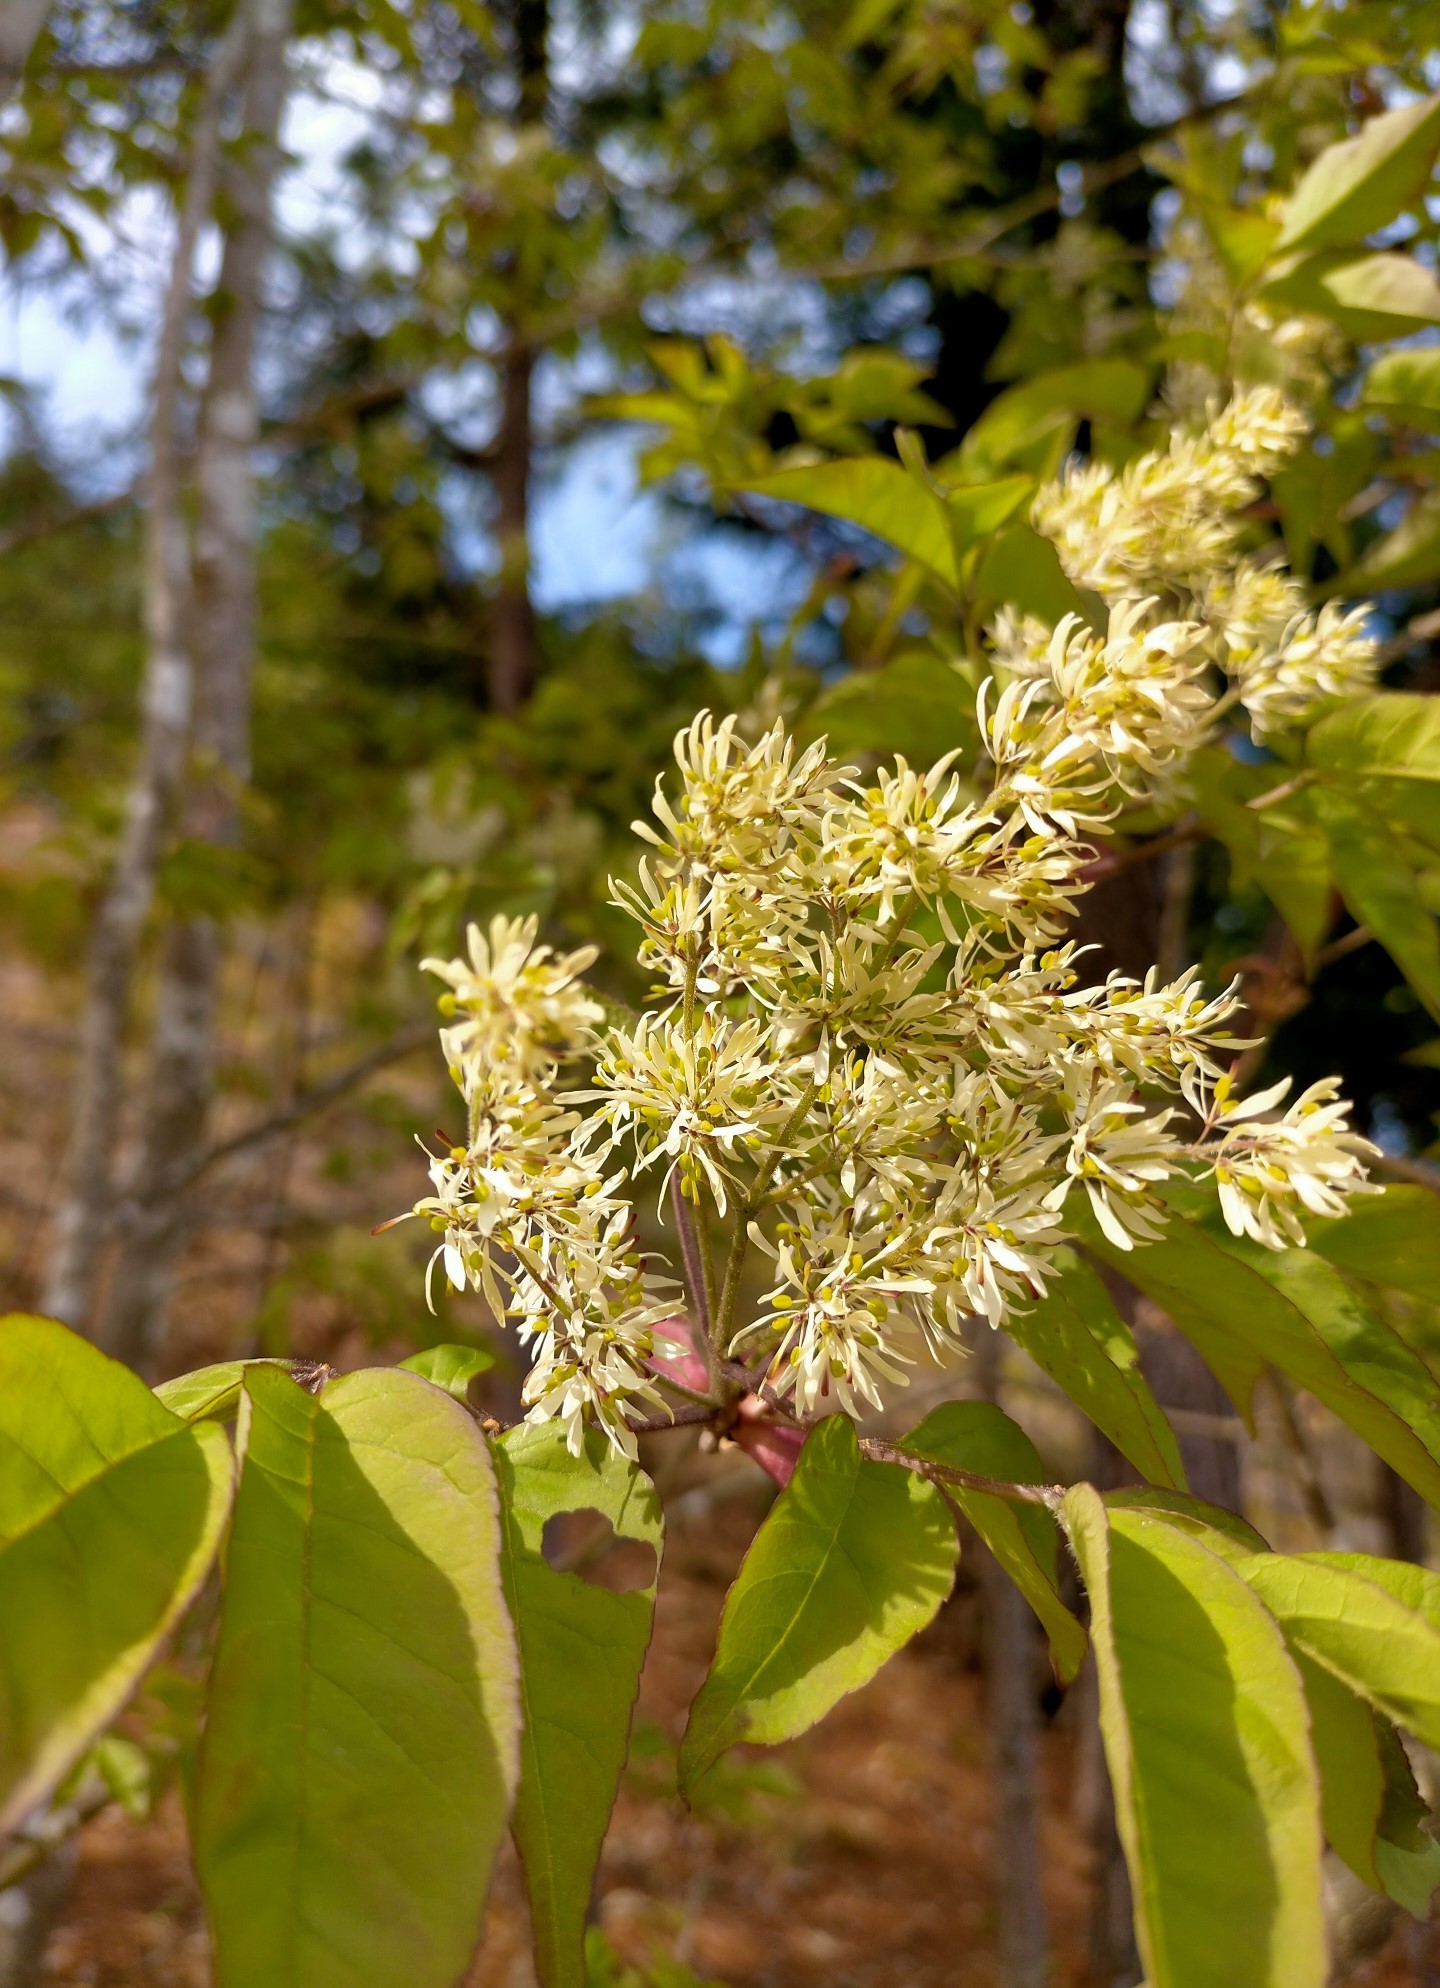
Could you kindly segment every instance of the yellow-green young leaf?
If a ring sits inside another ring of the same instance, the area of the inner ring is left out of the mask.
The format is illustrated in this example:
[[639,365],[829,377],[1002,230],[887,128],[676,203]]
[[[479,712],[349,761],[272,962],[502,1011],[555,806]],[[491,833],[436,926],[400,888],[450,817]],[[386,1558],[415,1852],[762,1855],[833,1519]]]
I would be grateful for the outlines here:
[[1440,697],[1387,693],[1343,704],[1313,728],[1306,741],[1306,760],[1327,780],[1420,840],[1440,849]]
[[1115,1308],[1100,1278],[1085,1264],[1071,1256],[1049,1281],[1044,1297],[1007,1321],[1007,1331],[1041,1368],[1058,1384],[1143,1476],[1170,1487],[1184,1488],[1185,1474],[1174,1436],[1142,1373],[1134,1336]]
[[[634,1701],[651,1632],[663,1528],[658,1502],[649,1479],[592,1429],[581,1457],[571,1456],[560,1426],[519,1424],[496,1444],[494,1454],[502,1508],[502,1568],[519,1651],[522,1713],[521,1768],[513,1828],[526,1876],[537,1972],[544,1988],[584,1988],[586,1973],[583,1944],[594,1873],[623,1768]],[[650,1550],[653,1572],[646,1586],[624,1593],[585,1581],[578,1573],[551,1569],[544,1552],[546,1523],[575,1511],[595,1511],[610,1521],[615,1535]]]
[[222,1621],[210,1683],[195,1802],[194,1849],[213,1936],[216,1988],[454,1988],[475,1945],[493,1860],[504,1833],[516,1781],[518,1716],[514,1641],[501,1590],[497,1501],[488,1451],[475,1422],[455,1400],[414,1374],[370,1369],[342,1377],[315,1398],[273,1367],[247,1373],[241,1415],[244,1461],[229,1545]]
[[680,1789],[686,1794],[727,1748],[742,1741],[776,1744],[811,1727],[842,1697],[867,1682],[890,1656],[933,1619],[952,1584],[958,1547],[948,1508],[934,1487],[902,1467],[862,1460],[853,1424],[842,1415],[822,1421],[808,1437],[793,1476],[769,1512],[727,1597],[714,1662],[691,1711],[679,1759]]
[[1358,242],[1386,225],[1422,193],[1440,146],[1440,95],[1385,113],[1368,121],[1356,136],[1328,147],[1309,167],[1286,204],[1278,247],[1283,250]]
[[1232,1511],[1184,1493],[1148,1485],[1119,1487],[1101,1494],[1106,1508],[1149,1510],[1163,1516],[1168,1523],[1193,1534],[1226,1559],[1237,1553],[1248,1555],[1269,1550],[1268,1544],[1249,1522]]
[[1065,575],[1053,543],[1021,519],[1002,528],[982,549],[974,575],[973,591],[978,602],[1009,606],[1034,615],[1051,628],[1072,611],[1089,620],[1089,604]]
[[1440,430],[1440,348],[1432,346],[1385,352],[1370,367],[1361,392],[1361,405],[1379,408],[1415,426]]
[[[1058,1589],[1058,1526],[1051,1513],[1042,1506],[955,1487],[949,1491],[992,1554],[1021,1591],[1046,1630],[1056,1673],[1062,1684],[1072,1681],[1082,1663],[1087,1643],[1083,1627],[1061,1600]],[[964,1469],[1021,1485],[1045,1482],[1040,1460],[1027,1435],[997,1407],[979,1400],[941,1404],[904,1438],[905,1450]]]
[[1381,1588],[1405,1609],[1419,1616],[1440,1634],[1440,1575],[1415,1563],[1356,1553],[1329,1552],[1300,1556],[1313,1564],[1337,1568],[1356,1575]]
[[1271,1611],[1293,1645],[1431,1747],[1440,1746],[1440,1629],[1365,1573],[1330,1556],[1264,1555],[1239,1563],[1238,1571]]
[[188,1422],[231,1419],[238,1409],[244,1376],[256,1364],[273,1365],[287,1372],[292,1363],[285,1361],[260,1361],[240,1359],[216,1364],[179,1376],[156,1387],[155,1397],[173,1414]]
[[745,488],[761,495],[801,504],[857,525],[924,565],[953,591],[958,586],[950,519],[943,503],[924,483],[888,458],[876,456],[831,461],[780,470],[746,483]]
[[216,1552],[230,1500],[233,1463],[225,1433],[213,1424],[193,1430],[163,1408],[136,1375],[63,1326],[49,1319],[13,1316],[0,1320],[0,1832],[6,1831],[49,1793],[122,1707],[208,1571]]
[[1440,1873],[1440,1848],[1422,1827],[1429,1811],[1418,1793],[1407,1756],[1392,1725],[1366,1701],[1300,1649],[1293,1652],[1305,1686],[1314,1749],[1321,1778],[1323,1828],[1332,1847],[1355,1874],[1377,1891],[1388,1893],[1420,1919],[1425,1916]]
[[468,1403],[470,1382],[494,1366],[494,1355],[481,1348],[460,1344],[442,1344],[424,1350],[400,1362],[399,1369],[416,1373],[447,1392],[462,1403]]
[[1440,926],[1425,901],[1413,870],[1385,821],[1376,812],[1334,787],[1319,784],[1311,790],[1311,804],[1327,836],[1338,889],[1354,919],[1369,926],[1433,1016],[1440,1020]]
[[1352,342],[1379,342],[1423,330],[1440,320],[1440,286],[1431,272],[1406,255],[1390,252],[1361,253],[1327,249],[1286,260],[1264,283],[1258,294],[1270,306],[1325,318]]
[[1001,391],[966,433],[960,456],[965,461],[1001,466],[1078,416],[1127,426],[1139,418],[1150,394],[1151,369],[1125,359],[1101,359],[1053,370]]
[[1130,1871],[1138,1946],[1150,1988],[1322,1988],[1328,1973],[1322,1909],[1318,1778],[1310,1750],[1304,1692],[1279,1630],[1242,1579],[1203,1543],[1149,1512],[1104,1507],[1091,1486],[1078,1486],[1067,1495],[1064,1516],[1090,1598],[1101,1702],[1101,1722],[1120,1835]]
[[958,556],[1008,522],[1034,492],[1035,482],[1031,476],[1019,475],[991,481],[953,486],[946,491],[945,503]]
[[1431,1503],[1440,1507],[1440,1390],[1423,1363],[1385,1322],[1372,1312],[1329,1264],[1305,1251],[1271,1252],[1229,1235],[1209,1194],[1174,1183],[1163,1195],[1172,1210],[1163,1238],[1123,1256],[1112,1250],[1110,1259],[1163,1306],[1205,1355],[1204,1339],[1191,1333],[1191,1322],[1198,1314],[1234,1322],[1256,1355],[1278,1367],[1328,1406]]
[[1345,1217],[1313,1223],[1309,1232],[1311,1248],[1339,1269],[1374,1284],[1387,1286],[1431,1303],[1440,1304],[1440,1214],[1434,1194],[1420,1186],[1389,1185],[1380,1194],[1356,1200]]

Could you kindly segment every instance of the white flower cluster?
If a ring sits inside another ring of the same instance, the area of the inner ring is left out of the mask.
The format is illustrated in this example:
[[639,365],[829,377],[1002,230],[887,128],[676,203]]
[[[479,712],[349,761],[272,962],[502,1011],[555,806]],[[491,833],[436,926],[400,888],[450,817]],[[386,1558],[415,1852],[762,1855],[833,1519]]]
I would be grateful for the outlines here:
[[[1072,582],[1102,595],[1112,615],[1103,669],[1073,626],[1051,638],[1037,623],[1003,618],[994,630],[996,659],[1073,715],[1101,696],[1132,764],[1151,780],[1167,763],[1202,740],[1214,703],[1203,682],[1209,665],[1225,674],[1238,701],[1261,737],[1307,718],[1328,698],[1358,694],[1372,687],[1378,666],[1378,644],[1368,632],[1369,608],[1308,607],[1304,588],[1285,571],[1245,555],[1245,509],[1261,494],[1261,481],[1283,465],[1304,438],[1305,415],[1277,389],[1263,385],[1240,392],[1200,430],[1178,428],[1166,449],[1141,454],[1118,470],[1097,461],[1078,464],[1036,496],[1033,521],[1052,540]],[[1134,753],[1128,741],[1148,734],[1158,741],[1157,766]]]
[[[660,1400],[654,1363],[676,1305],[635,1249],[627,1182],[645,1176],[672,1194],[692,1265],[691,1319],[709,1318],[719,1359],[738,1362],[802,1416],[878,1403],[924,1349],[943,1354],[977,1313],[996,1325],[1044,1288],[1052,1253],[1072,1231],[1077,1200],[1120,1250],[1156,1236],[1166,1216],[1155,1189],[1180,1170],[1212,1169],[1230,1227],[1275,1247],[1303,1239],[1299,1212],[1334,1213],[1364,1182],[1366,1152],[1331,1087],[1315,1087],[1275,1123],[1261,1117],[1280,1093],[1236,1104],[1219,1059],[1234,1048],[1235,990],[1206,1001],[1194,975],[1081,985],[1074,945],[1056,943],[1083,880],[1098,794],[1164,767],[1188,737],[1197,645],[1184,622],[1155,621],[1147,602],[1115,611],[1106,640],[1063,626],[1042,652],[1059,704],[1035,697],[1036,677],[1018,676],[981,720],[993,762],[977,787],[948,758],[922,773],[899,761],[867,782],[774,726],[756,744],[704,713],[676,740],[679,794],[660,791],[639,884],[614,884],[614,901],[636,919],[659,1006],[612,1027],[575,982],[590,956],[535,951],[533,923],[472,934],[470,964],[438,965],[461,1020],[445,1031],[446,1052],[469,1107],[468,1141],[432,1161],[435,1193],[417,1206],[443,1234],[438,1253],[453,1283],[477,1285],[540,1346],[526,1389],[532,1417],[563,1416],[577,1445],[589,1421],[629,1448],[628,1408]],[[755,1316],[738,1310],[750,1247],[771,1259],[774,1276]],[[586,1086],[557,1094],[563,1058],[582,1050],[593,1062]],[[723,1278],[708,1257],[721,1228],[730,1236]],[[1199,1142],[1185,1135],[1186,1107],[1205,1129]]]

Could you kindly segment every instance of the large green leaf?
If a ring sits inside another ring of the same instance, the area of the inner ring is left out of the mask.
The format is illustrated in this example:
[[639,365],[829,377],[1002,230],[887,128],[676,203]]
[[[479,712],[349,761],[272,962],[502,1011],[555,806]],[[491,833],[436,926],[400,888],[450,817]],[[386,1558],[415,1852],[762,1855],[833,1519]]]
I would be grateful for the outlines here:
[[755,493],[804,505],[855,524],[927,567],[953,590],[958,586],[950,519],[942,502],[924,483],[890,458],[877,456],[836,460],[784,469],[749,481],[745,487]]
[[1386,821],[1371,808],[1333,787],[1318,784],[1311,792],[1311,803],[1329,841],[1337,886],[1353,918],[1368,925],[1433,1016],[1440,1020],[1440,925],[1426,903],[1413,870]]
[[1355,1200],[1347,1216],[1314,1223],[1309,1231],[1311,1248],[1344,1272],[1440,1305],[1440,1206],[1434,1193],[1420,1186],[1388,1185],[1380,1194]]
[[1102,1493],[1102,1502],[1108,1507],[1149,1510],[1163,1516],[1168,1523],[1195,1535],[1226,1559],[1236,1552],[1246,1555],[1269,1551],[1268,1542],[1238,1513],[1184,1493],[1148,1485],[1124,1485]]
[[972,586],[977,601],[1010,606],[1034,615],[1051,627],[1072,611],[1088,619],[1089,604],[1066,576],[1053,543],[1023,520],[1013,521],[993,536],[980,555]]
[[714,1662],[692,1709],[679,1760],[681,1792],[690,1790],[727,1748],[741,1740],[775,1744],[808,1729],[843,1696],[865,1683],[891,1655],[933,1618],[952,1585],[957,1550],[954,1528],[944,1500],[934,1487],[904,1468],[861,1459],[853,1424],[841,1415],[822,1421],[809,1435],[789,1485],[783,1490],[756,1536],[727,1599]]
[[271,1367],[247,1373],[242,1411],[244,1462],[228,1553],[222,1622],[211,1678],[193,1825],[195,1853],[214,1938],[217,1988],[454,1988],[476,1941],[491,1868],[507,1822],[516,1778],[518,1712],[514,1642],[501,1591],[497,1502],[488,1449],[473,1419],[450,1396],[414,1374],[367,1369],[332,1382],[317,1399]]
[[807,712],[801,729],[804,739],[826,736],[832,754],[840,759],[857,752],[904,756],[911,765],[927,767],[954,748],[973,758],[980,741],[974,688],[948,662],[932,654],[918,652],[900,655],[882,669],[849,672],[824,691]]
[[[1058,1525],[1049,1511],[1037,1504],[1012,1501],[955,1485],[949,1491],[992,1554],[1023,1593],[1047,1632],[1055,1671],[1062,1683],[1071,1682],[1083,1661],[1087,1640],[1082,1627],[1058,1592]],[[1039,1456],[1023,1431],[995,1405],[979,1401],[942,1403],[903,1439],[905,1450],[976,1473],[1022,1485],[1045,1482]]]
[[1202,1542],[1146,1511],[1105,1508],[1091,1486],[1078,1486],[1067,1495],[1065,1517],[1090,1599],[1101,1696],[1101,1720],[1120,1833],[1130,1870],[1137,1936],[1149,1988],[1321,1988],[1328,1973],[1322,1910],[1318,1779],[1310,1750],[1303,1688],[1278,1628],[1240,1577]]
[[1418,838],[1440,849],[1440,697],[1386,693],[1345,703],[1313,728],[1306,741],[1306,759],[1325,779]]
[[[1172,1210],[1163,1238],[1117,1260],[1121,1268],[1190,1334],[1190,1321],[1201,1314],[1232,1326],[1254,1352],[1314,1394],[1432,1503],[1440,1507],[1440,1388],[1423,1363],[1326,1262],[1306,1251],[1272,1252],[1228,1234],[1209,1195],[1176,1186],[1165,1193]],[[1202,1355],[1208,1351],[1202,1335],[1193,1335]]]
[[470,1382],[494,1367],[494,1355],[485,1349],[462,1344],[444,1343],[423,1350],[399,1363],[401,1370],[417,1373],[468,1406],[470,1398]]
[[1300,1650],[1432,1748],[1440,1745],[1440,1629],[1364,1572],[1331,1556],[1264,1555],[1238,1562],[1238,1570],[1282,1626],[1288,1639]]
[[1050,1280],[1044,1297],[1006,1322],[1011,1336],[1146,1478],[1174,1488],[1184,1488],[1185,1475],[1175,1438],[1141,1371],[1135,1339],[1095,1272],[1073,1257]]
[[632,1711],[653,1622],[655,1584],[621,1594],[550,1566],[544,1552],[546,1523],[567,1512],[597,1511],[610,1521],[616,1535],[649,1546],[658,1560],[663,1541],[662,1517],[650,1480],[593,1429],[579,1458],[571,1454],[559,1424],[512,1428],[494,1447],[503,1519],[502,1568],[518,1645],[523,1719],[520,1781],[513,1826],[525,1869],[537,1970],[544,1988],[585,1988],[583,1939],[594,1873],[625,1759]]
[[1401,1742],[1388,1720],[1323,1666],[1299,1650],[1293,1652],[1305,1686],[1314,1750],[1321,1777],[1323,1830],[1335,1851],[1364,1882],[1396,1899],[1418,1918],[1425,1916],[1440,1873],[1440,1848],[1421,1827],[1427,1815]]
[[999,467],[1076,416],[1128,426],[1140,417],[1150,392],[1151,369],[1126,359],[1096,359],[1046,372],[1000,392],[966,433],[961,458]]
[[0,1831],[8,1830],[49,1792],[122,1707],[212,1564],[230,1501],[232,1468],[228,1439],[214,1424],[193,1430],[165,1409],[133,1373],[63,1326],[49,1319],[11,1316],[0,1321]]
[[156,1387],[155,1397],[173,1414],[188,1422],[229,1419],[237,1413],[245,1373],[256,1364],[273,1365],[283,1371],[289,1371],[293,1363],[287,1361],[238,1359],[208,1366],[179,1376]]
[[1283,250],[1358,242],[1386,225],[1421,195],[1440,146],[1440,95],[1400,107],[1369,120],[1357,136],[1328,147],[1310,166],[1285,205],[1283,228],[1277,247]]
[[1157,1303],[1195,1345],[1241,1414],[1248,1420],[1255,1386],[1268,1357],[1256,1341],[1249,1304],[1257,1298],[1273,1312],[1275,1308],[1249,1272],[1234,1277],[1209,1239],[1173,1220],[1160,1240],[1122,1253],[1102,1234],[1087,1205],[1072,1196],[1066,1208],[1066,1221],[1090,1255],[1111,1266]]

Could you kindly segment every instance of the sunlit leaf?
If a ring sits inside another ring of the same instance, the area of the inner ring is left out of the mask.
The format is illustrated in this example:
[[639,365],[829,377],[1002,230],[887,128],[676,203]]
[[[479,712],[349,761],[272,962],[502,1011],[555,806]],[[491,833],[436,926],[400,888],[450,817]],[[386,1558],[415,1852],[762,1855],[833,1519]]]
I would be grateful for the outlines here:
[[757,494],[800,504],[858,525],[928,568],[953,590],[958,583],[949,516],[940,499],[918,479],[890,458],[876,456],[787,468],[747,482],[745,487]]
[[714,1663],[692,1708],[680,1755],[681,1792],[691,1788],[728,1747],[742,1740],[774,1744],[808,1729],[842,1696],[858,1688],[934,1616],[951,1587],[957,1552],[953,1523],[940,1493],[908,1469],[861,1459],[853,1423],[840,1414],[823,1421],[810,1433],[793,1476],[761,1526],[727,1599]]
[[1386,1285],[1432,1303],[1440,1304],[1440,1202],[1434,1193],[1420,1186],[1387,1185],[1381,1194],[1355,1199],[1345,1217],[1313,1223],[1309,1232],[1311,1248],[1342,1270],[1376,1284]]
[[463,1403],[469,1403],[469,1382],[494,1367],[494,1355],[482,1348],[461,1344],[442,1344],[424,1350],[398,1363],[401,1369],[419,1374]]
[[1304,1693],[1278,1627],[1235,1571],[1200,1541],[1147,1511],[1106,1509],[1090,1486],[1078,1486],[1067,1495],[1065,1516],[1090,1599],[1100,1686],[1102,1728],[1121,1838],[1130,1870],[1137,1938],[1149,1988],[1321,1988],[1329,1973],[1322,1908],[1318,1779],[1309,1744]]
[[1440,95],[1402,106],[1369,120],[1356,136],[1330,146],[1313,161],[1285,205],[1283,227],[1277,246],[1282,250],[1358,242],[1383,227],[1420,196],[1440,146]]
[[272,1367],[247,1373],[242,1418],[244,1462],[227,1559],[223,1615],[210,1686],[195,1806],[194,1849],[214,1938],[217,1988],[285,1982],[291,1988],[454,1988],[476,1942],[487,1885],[515,1790],[518,1726],[515,1645],[501,1591],[497,1502],[488,1451],[474,1420],[449,1396],[410,1373],[366,1370],[339,1378],[314,1397]]
[[1311,792],[1311,804],[1328,838],[1337,886],[1355,921],[1368,925],[1433,1016],[1440,1020],[1440,926],[1421,892],[1415,873],[1386,821],[1371,808],[1334,787],[1317,785]]
[[132,1372],[53,1320],[12,1315],[0,1321],[0,1830],[8,1830],[51,1790],[123,1706],[213,1562],[230,1501],[232,1462],[226,1434],[213,1423],[192,1429],[169,1412]]

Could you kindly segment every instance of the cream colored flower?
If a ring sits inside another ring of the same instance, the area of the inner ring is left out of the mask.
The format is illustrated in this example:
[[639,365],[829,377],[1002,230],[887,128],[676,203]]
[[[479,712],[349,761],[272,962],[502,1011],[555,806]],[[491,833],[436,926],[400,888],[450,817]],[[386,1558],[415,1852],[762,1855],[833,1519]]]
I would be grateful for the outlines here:
[[1216,1086],[1208,1131],[1219,1136],[1211,1166],[1226,1224],[1236,1235],[1248,1235],[1272,1250],[1306,1244],[1301,1212],[1324,1218],[1342,1215],[1350,1194],[1380,1191],[1367,1177],[1365,1161],[1379,1157],[1378,1149],[1349,1127],[1350,1103],[1339,1096],[1339,1079],[1326,1078],[1308,1087],[1279,1118],[1264,1117],[1287,1096],[1292,1085],[1288,1078],[1246,1100],[1234,1099],[1225,1079]]
[[486,934],[474,923],[467,930],[468,959],[424,959],[420,966],[448,983],[451,993],[441,998],[442,1011],[463,1018],[441,1033],[448,1064],[461,1071],[502,1064],[528,1079],[545,1082],[555,1063],[575,1053],[604,1012],[577,982],[598,955],[591,945],[557,957],[548,946],[536,947],[537,918],[516,919],[494,918]]

